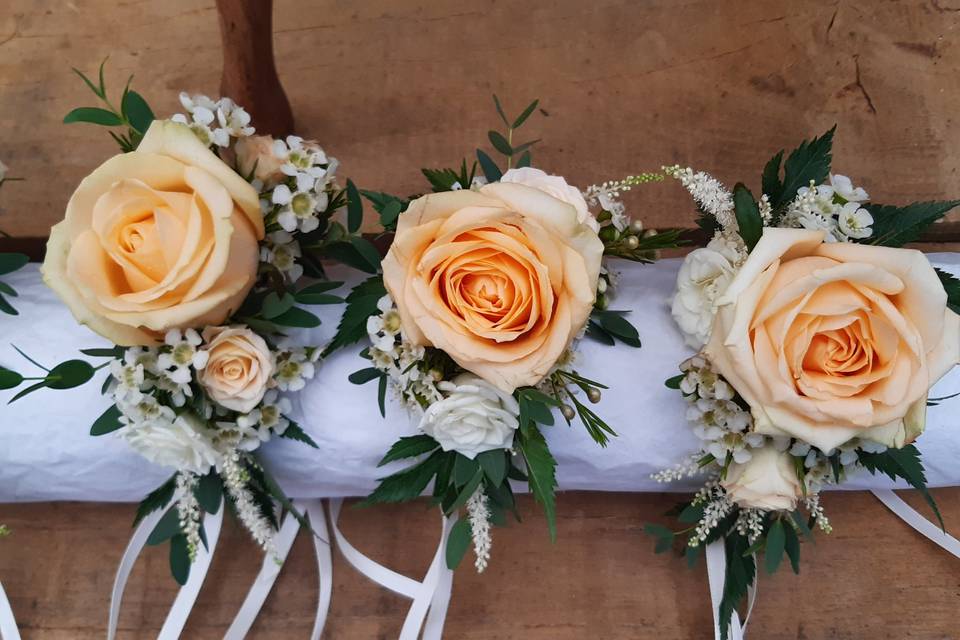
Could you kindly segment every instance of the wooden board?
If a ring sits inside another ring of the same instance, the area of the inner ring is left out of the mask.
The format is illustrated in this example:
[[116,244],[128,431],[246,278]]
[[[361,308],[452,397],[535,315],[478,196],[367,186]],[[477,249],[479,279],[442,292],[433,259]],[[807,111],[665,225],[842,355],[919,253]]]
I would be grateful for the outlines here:
[[[555,0],[367,0],[363,2],[277,0],[274,23],[277,65],[301,132],[318,139],[360,186],[404,193],[423,190],[419,167],[450,165],[486,142],[486,132],[498,123],[489,95],[499,93],[511,113],[540,97],[544,112],[531,120],[524,135],[543,138],[534,160],[541,166],[583,185],[676,162],[709,170],[728,183],[743,179],[756,188],[763,163],[777,150],[839,123],[835,169],[856,177],[878,201],[895,203],[960,195],[960,50],[958,46],[959,0],[870,1],[706,0],[691,1]],[[0,158],[27,181],[7,184],[0,195],[2,229],[20,235],[42,236],[59,217],[75,184],[114,150],[107,134],[88,125],[61,125],[64,113],[94,98],[68,68],[73,65],[91,73],[109,55],[107,80],[116,93],[129,76],[161,115],[176,112],[178,91],[218,92],[221,58],[214,0],[173,0],[117,3],[112,0],[5,0],[0,17]],[[631,210],[653,226],[691,224],[691,205],[677,185],[647,187],[630,194]]]
[[[544,521],[529,498],[520,499],[525,523],[494,531],[493,562],[483,575],[474,573],[470,554],[456,576],[445,637],[460,640],[577,640],[585,638],[678,640],[710,637],[711,620],[704,565],[689,571],[682,558],[652,553],[652,540],[641,531],[646,521],[670,522],[661,515],[677,500],[669,494],[565,493],[559,498],[557,545],[550,545]],[[802,545],[802,575],[795,576],[785,567],[774,576],[760,575],[758,604],[750,623],[750,637],[767,640],[944,639],[960,637],[957,600],[960,595],[960,564],[898,520],[868,493],[830,493],[822,500],[836,532]],[[113,573],[129,534],[133,505],[59,504],[4,506],[0,512],[14,534],[0,542],[0,573],[26,640],[91,640],[103,637]],[[363,552],[412,577],[422,577],[435,547],[440,518],[422,504],[345,510],[342,521],[345,534]],[[260,566],[261,552],[229,518],[212,567],[183,637],[201,640],[221,638]],[[409,602],[371,584],[335,555],[333,602],[325,639],[396,638]],[[311,545],[301,534],[250,638],[273,640],[309,637],[318,586]],[[175,591],[164,548],[150,548],[134,571],[124,600],[120,639],[155,639]],[[934,490],[949,527],[960,528],[960,489]],[[906,496],[917,509],[928,510],[914,494]]]

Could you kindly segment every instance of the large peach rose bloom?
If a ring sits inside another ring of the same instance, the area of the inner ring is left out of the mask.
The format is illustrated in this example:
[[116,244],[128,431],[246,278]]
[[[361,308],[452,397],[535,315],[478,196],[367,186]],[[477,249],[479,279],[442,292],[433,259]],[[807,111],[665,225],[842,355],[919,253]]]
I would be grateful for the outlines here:
[[255,280],[258,258],[258,241],[265,233],[256,190],[200,142],[187,126],[167,121],[154,121],[136,151],[112,157],[81,182],[68,204],[64,220],[52,228],[43,269],[44,281],[63,299],[79,322],[119,345],[151,345],[168,329],[219,324],[241,304]]
[[441,348],[465,369],[508,393],[521,386],[538,384],[548,373],[584,325],[594,304],[603,246],[596,233],[579,219],[576,208],[538,189],[518,184],[492,183],[475,192],[467,190],[427,195],[414,201],[399,219],[396,237],[383,263],[384,281],[399,310],[403,335],[413,344]]
[[927,393],[930,387],[960,359],[960,317],[946,307],[945,289],[925,256],[919,251],[844,243],[823,243],[823,231],[768,228],[722,297],[706,353],[716,369],[734,386],[751,407],[757,433],[795,437],[827,451],[857,436],[897,448],[913,440],[923,431]]

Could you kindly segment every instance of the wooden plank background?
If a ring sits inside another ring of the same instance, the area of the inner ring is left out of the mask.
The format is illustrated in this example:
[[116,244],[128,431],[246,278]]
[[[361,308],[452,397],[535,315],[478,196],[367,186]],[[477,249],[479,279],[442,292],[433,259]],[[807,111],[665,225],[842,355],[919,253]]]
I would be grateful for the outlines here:
[[[418,167],[448,165],[471,153],[497,121],[489,96],[496,91],[513,112],[538,96],[544,111],[526,127],[530,135],[543,138],[536,163],[581,185],[678,162],[711,171],[729,183],[742,179],[756,186],[762,164],[774,152],[839,123],[835,165],[881,201],[898,203],[960,195],[960,49],[957,45],[960,1],[612,0],[362,0],[278,0],[274,20],[278,66],[302,133],[318,139],[360,186],[404,193],[422,190]],[[0,13],[0,157],[25,182],[7,183],[0,194],[0,229],[19,236],[41,236],[59,218],[74,184],[114,150],[107,135],[86,125],[61,125],[63,114],[92,98],[68,67],[92,72],[108,54],[107,83],[117,92],[129,74],[160,115],[176,112],[181,89],[217,94],[221,62],[215,9],[211,0],[3,0]],[[535,507],[524,499],[525,524],[496,532],[494,563],[482,577],[465,567],[457,575],[446,637],[474,639],[707,638],[710,626],[704,570],[688,571],[676,557],[654,556],[641,524],[660,518],[675,499],[667,494],[563,494],[559,507],[560,542],[551,547]],[[804,547],[803,575],[763,576],[750,636],[764,639],[959,638],[960,563],[923,540],[867,494],[830,494],[824,500],[836,532]],[[27,638],[83,640],[102,637],[113,570],[130,533],[131,506],[94,504],[2,505],[0,516],[15,532],[0,543],[0,573]],[[360,548],[412,576],[424,571],[435,543],[436,515],[416,504],[346,512],[344,527]],[[260,563],[259,551],[230,523],[185,638],[220,638]],[[337,559],[329,638],[395,638],[405,611],[404,601],[374,587]],[[317,584],[309,548],[300,539],[252,638],[306,638]],[[123,638],[154,638],[174,593],[162,550],[151,550],[134,572],[121,621]],[[690,203],[673,185],[638,189],[628,197],[631,209],[651,226],[690,225]],[[936,491],[949,526],[960,527],[960,489]]]

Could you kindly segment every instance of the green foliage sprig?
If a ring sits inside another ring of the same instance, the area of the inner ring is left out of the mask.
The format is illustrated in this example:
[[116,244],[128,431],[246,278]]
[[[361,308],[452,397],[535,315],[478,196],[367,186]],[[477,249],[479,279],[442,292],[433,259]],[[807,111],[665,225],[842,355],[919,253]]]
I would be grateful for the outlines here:
[[119,109],[108,99],[104,78],[104,67],[107,61],[105,58],[99,67],[97,84],[75,67],[73,70],[106,107],[81,107],[73,109],[64,118],[64,123],[84,122],[112,128],[123,127],[126,131],[119,134],[113,131],[109,132],[123,152],[130,152],[136,149],[155,117],[152,110],[144,98],[130,87],[133,76],[129,78],[121,96]]

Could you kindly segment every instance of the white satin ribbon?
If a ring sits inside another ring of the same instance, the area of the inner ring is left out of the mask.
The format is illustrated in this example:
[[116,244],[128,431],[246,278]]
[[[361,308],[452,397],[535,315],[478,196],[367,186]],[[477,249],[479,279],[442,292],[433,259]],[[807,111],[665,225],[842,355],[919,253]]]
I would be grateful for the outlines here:
[[[191,566],[189,578],[179,591],[158,636],[158,640],[176,640],[180,636],[195,602],[210,565],[220,534],[223,517],[223,504],[215,514],[205,514],[203,524],[207,540],[206,549],[201,545]],[[116,576],[112,592],[109,613],[107,635],[108,640],[115,640],[123,594],[131,571],[150,534],[156,526],[166,510],[159,510],[150,514],[142,520],[136,529],[122,557]]]
[[[262,567],[236,617],[224,636],[224,640],[241,640],[246,637],[272,588],[292,547],[301,526],[294,513],[287,513],[278,532],[274,538],[276,555],[265,555]],[[321,501],[316,500],[294,502],[296,509],[307,516],[316,535],[312,535],[319,574],[319,594],[314,626],[310,638],[314,640],[318,640],[323,630],[329,609],[332,591],[332,561],[327,524]]]
[[445,559],[446,541],[458,516],[443,517],[440,541],[436,552],[423,580],[417,581],[396,572],[374,561],[359,551],[347,540],[338,527],[338,521],[343,499],[334,499],[329,502],[330,514],[330,527],[340,552],[348,562],[365,576],[384,587],[413,600],[398,640],[417,640],[423,630],[422,640],[440,640],[451,595],[453,572],[447,568]]
[[[727,622],[720,619],[719,608],[723,595],[727,564],[726,553],[722,538],[707,545],[705,554],[715,631],[715,640],[721,640],[721,625]],[[759,577],[759,565],[756,570],[754,581],[748,588],[748,607],[746,616],[741,624],[739,615],[734,607],[729,623],[729,631],[727,635],[728,640],[744,640],[748,622],[755,604],[757,592],[757,584]]]
[[943,531],[936,525],[911,507],[893,491],[888,489],[872,490],[873,495],[879,499],[888,509],[914,529],[955,557],[960,558],[960,541]]
[[11,606],[1,583],[0,584],[0,639],[5,640],[19,640],[21,639]]

